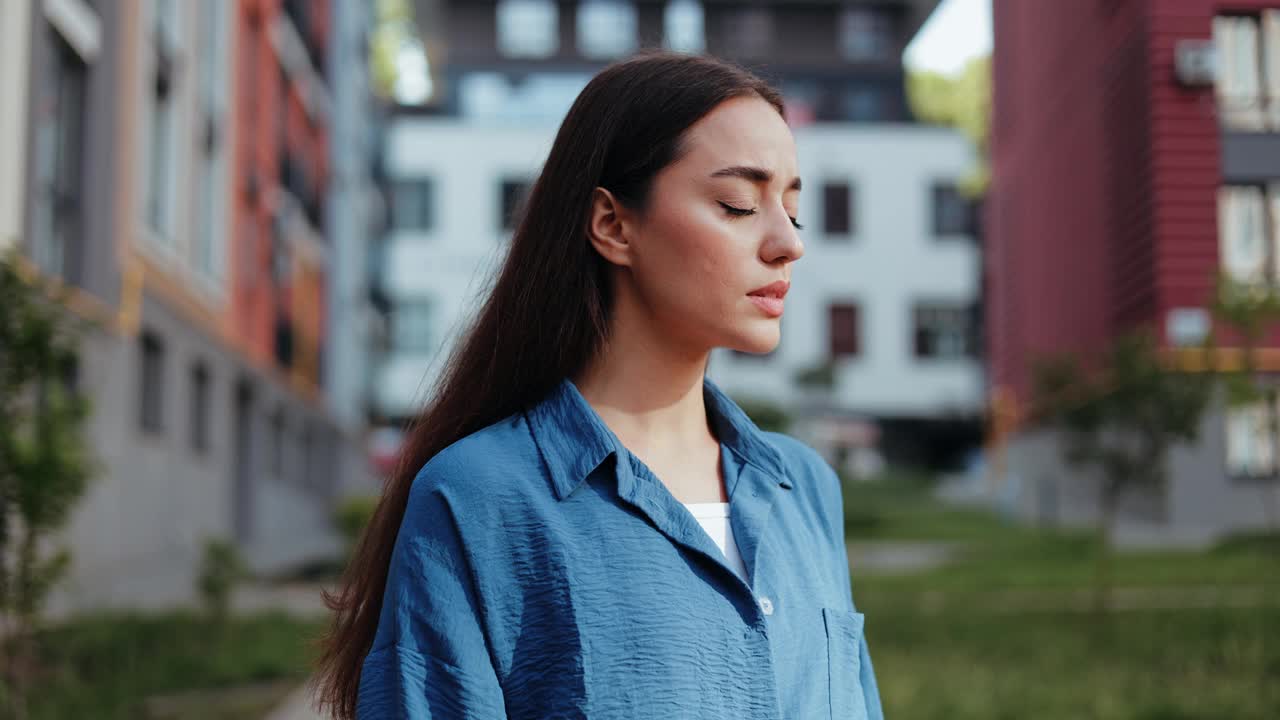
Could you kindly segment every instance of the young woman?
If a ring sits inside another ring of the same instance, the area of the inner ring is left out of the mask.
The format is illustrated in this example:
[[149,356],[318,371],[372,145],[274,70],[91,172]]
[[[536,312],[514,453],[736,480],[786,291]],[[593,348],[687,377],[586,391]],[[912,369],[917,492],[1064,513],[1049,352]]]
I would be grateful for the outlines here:
[[838,478],[814,450],[784,435],[761,431],[704,373],[715,346],[762,354],[775,347],[793,263],[800,258],[797,157],[778,93],[747,71],[711,58],[651,52],[613,65],[591,80],[568,112],[529,200],[494,288],[410,436],[401,469],[389,483],[337,596],[329,599],[336,616],[319,665],[322,701],[340,718],[533,718],[876,719],[883,716],[861,615],[852,602]]

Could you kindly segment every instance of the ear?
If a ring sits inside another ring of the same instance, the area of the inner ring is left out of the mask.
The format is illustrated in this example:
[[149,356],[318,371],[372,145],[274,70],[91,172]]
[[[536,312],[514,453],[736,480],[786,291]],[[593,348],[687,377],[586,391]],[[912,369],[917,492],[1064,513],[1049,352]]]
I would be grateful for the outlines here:
[[627,210],[609,190],[597,186],[593,191],[587,226],[587,232],[589,239],[596,251],[610,263],[621,266],[631,266],[633,247],[631,243],[631,217]]

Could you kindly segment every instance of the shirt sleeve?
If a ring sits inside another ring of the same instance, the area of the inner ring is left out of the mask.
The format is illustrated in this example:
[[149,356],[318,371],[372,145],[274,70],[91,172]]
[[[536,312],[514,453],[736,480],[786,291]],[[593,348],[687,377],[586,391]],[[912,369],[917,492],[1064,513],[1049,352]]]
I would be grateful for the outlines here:
[[455,515],[432,478],[431,462],[415,481],[392,555],[374,647],[362,664],[357,701],[357,718],[432,720],[506,717],[503,695],[488,648],[474,581],[458,532]]

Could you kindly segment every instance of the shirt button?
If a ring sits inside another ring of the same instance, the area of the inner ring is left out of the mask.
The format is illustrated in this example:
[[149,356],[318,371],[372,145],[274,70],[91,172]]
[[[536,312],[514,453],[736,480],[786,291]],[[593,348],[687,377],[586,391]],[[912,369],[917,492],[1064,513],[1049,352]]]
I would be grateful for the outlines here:
[[765,615],[772,615],[773,611],[773,605],[771,599],[766,596],[761,596],[759,599],[759,603],[762,610]]

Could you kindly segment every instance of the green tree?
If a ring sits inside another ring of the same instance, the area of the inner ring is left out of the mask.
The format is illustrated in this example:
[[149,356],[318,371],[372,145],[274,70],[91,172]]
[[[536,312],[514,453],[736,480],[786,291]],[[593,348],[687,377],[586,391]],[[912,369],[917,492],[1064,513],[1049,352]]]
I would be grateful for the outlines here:
[[756,398],[744,397],[735,399],[735,402],[761,430],[786,433],[791,425],[791,419],[787,411],[780,406],[766,400]]
[[52,535],[66,522],[72,508],[85,491],[92,465],[80,434],[88,404],[68,380],[75,367],[77,329],[62,305],[35,280],[21,272],[15,256],[0,258],[0,615],[3,619],[0,672],[4,677],[3,700],[11,717],[26,717],[25,697],[33,659],[32,636],[51,586],[65,573],[71,560],[68,549],[47,552]]
[[[1274,382],[1264,382],[1257,371],[1259,348],[1266,334],[1280,322],[1280,292],[1275,285],[1268,283],[1242,283],[1223,273],[1218,277],[1212,308],[1215,324],[1233,328],[1240,338],[1241,358],[1238,366],[1216,370],[1223,381],[1228,405],[1235,406],[1264,402],[1270,425],[1268,435],[1272,444],[1272,458],[1280,458],[1280,418],[1276,409],[1280,390]],[[1272,470],[1272,482],[1261,484],[1259,489],[1269,529],[1274,530],[1278,527],[1277,487],[1280,483],[1277,471]],[[1211,335],[1210,344],[1217,344]]]
[[415,31],[413,7],[408,0],[378,0],[374,13],[375,19],[370,38],[369,56],[371,83],[375,91],[383,97],[392,97],[398,73],[397,68],[398,54],[405,43],[412,41]]
[[248,577],[248,570],[237,546],[232,542],[222,539],[210,538],[205,540],[202,559],[196,582],[197,590],[207,617],[220,629],[224,629],[230,611],[232,596],[236,585]]
[[793,379],[796,384],[804,388],[833,390],[837,382],[836,366],[833,360],[826,360],[812,366],[800,369],[795,372]]
[[989,180],[989,132],[991,113],[991,61],[989,55],[969,60],[960,72],[954,75],[947,75],[931,71],[912,71],[908,73],[906,86],[908,102],[915,116],[925,122],[957,128],[977,149],[977,168],[962,181],[961,188],[973,198],[984,193]]
[[1033,407],[1038,420],[1061,432],[1063,458],[1071,468],[1093,467],[1100,474],[1095,606],[1101,612],[1109,609],[1111,580],[1110,569],[1115,519],[1120,498],[1133,487],[1162,492],[1167,484],[1167,453],[1178,442],[1195,442],[1212,386],[1212,377],[1206,373],[1183,373],[1163,363],[1155,340],[1148,333],[1138,332],[1120,337],[1106,353],[1097,367],[1088,367],[1075,355],[1057,355],[1040,360],[1035,371]]

